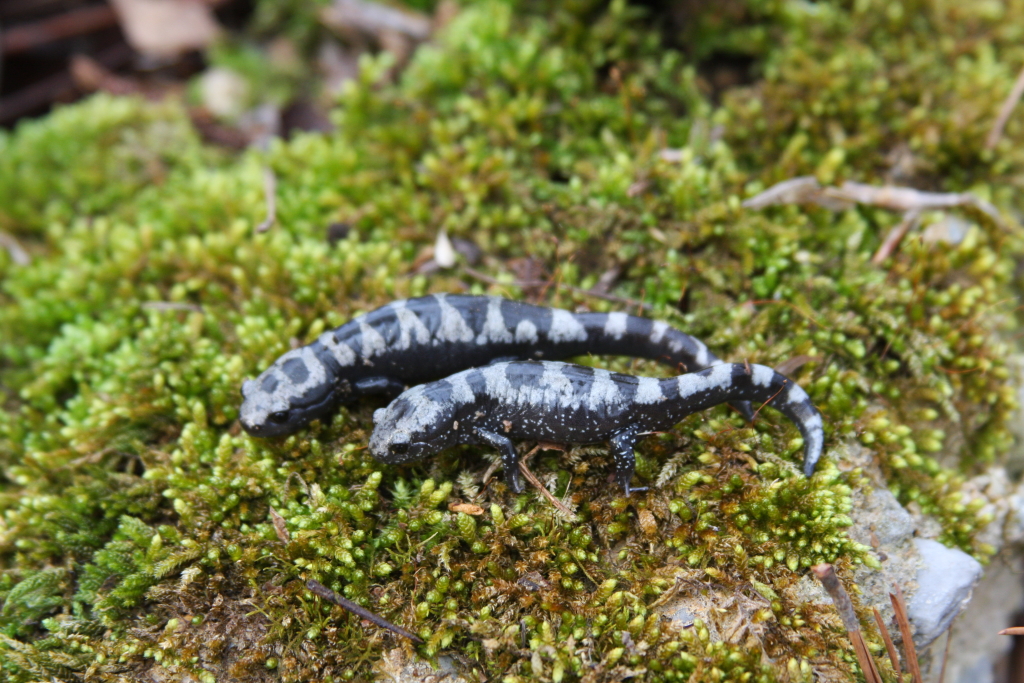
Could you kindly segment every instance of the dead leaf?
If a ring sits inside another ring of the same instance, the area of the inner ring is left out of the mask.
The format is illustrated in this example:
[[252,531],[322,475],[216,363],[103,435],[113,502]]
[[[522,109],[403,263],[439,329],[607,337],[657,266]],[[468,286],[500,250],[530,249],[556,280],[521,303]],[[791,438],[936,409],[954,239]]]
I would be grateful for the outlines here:
[[645,508],[638,511],[638,521],[642,530],[647,537],[653,537],[657,535],[658,528],[654,514],[649,509]]
[[222,32],[208,4],[191,0],[111,0],[128,42],[137,51],[148,56],[163,58],[170,58],[191,50],[200,50],[209,46]]
[[456,264],[456,252],[443,227],[438,233],[434,247],[434,259],[441,268],[450,268]]
[[277,536],[281,542],[286,543],[290,542],[290,533],[288,532],[285,519],[271,506],[269,510],[275,530]]
[[459,512],[474,516],[478,516],[484,514],[484,509],[477,505],[468,503],[451,503],[449,506],[449,510],[453,512]]

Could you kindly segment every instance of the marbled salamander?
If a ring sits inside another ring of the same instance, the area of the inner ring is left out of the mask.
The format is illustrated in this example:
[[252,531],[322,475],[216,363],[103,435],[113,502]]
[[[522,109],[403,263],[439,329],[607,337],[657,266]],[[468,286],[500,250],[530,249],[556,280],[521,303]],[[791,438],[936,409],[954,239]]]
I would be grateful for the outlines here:
[[810,477],[823,449],[822,418],[803,389],[767,366],[723,363],[701,371],[664,379],[631,376],[583,366],[557,362],[515,361],[466,370],[439,381],[411,388],[374,415],[375,427],[369,443],[371,453],[380,461],[394,465],[422,458],[458,444],[488,444],[500,451],[508,485],[515,493],[523,490],[513,438],[575,444],[609,442],[615,463],[617,481],[629,493],[634,470],[634,445],[646,432],[667,430],[688,415],[725,402],[751,400],[770,404],[794,422],[805,439],[803,470]]
[[[494,297],[440,294],[393,302],[323,334],[311,344],[285,353],[255,380],[246,381],[242,387],[241,424],[251,435],[274,436],[294,433],[311,420],[327,415],[338,406],[364,395],[384,394],[394,398],[408,386],[436,379],[467,368],[516,359],[561,359],[588,354],[627,355],[659,360],[682,372],[698,370],[722,363],[704,344],[664,323],[621,313],[573,313]],[[735,406],[749,420],[753,416],[748,403]]]

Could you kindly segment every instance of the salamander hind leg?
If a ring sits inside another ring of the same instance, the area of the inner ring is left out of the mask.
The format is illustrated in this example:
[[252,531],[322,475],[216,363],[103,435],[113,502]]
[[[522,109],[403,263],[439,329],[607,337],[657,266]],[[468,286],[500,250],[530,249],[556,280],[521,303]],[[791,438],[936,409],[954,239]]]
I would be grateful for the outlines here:
[[635,474],[635,460],[634,449],[640,429],[638,426],[630,426],[612,436],[609,441],[616,468],[616,479],[623,488],[627,497],[632,492],[639,492],[646,491],[648,487],[631,487],[630,482]]
[[524,487],[519,469],[519,455],[511,441],[505,436],[478,428],[475,432],[476,436],[483,442],[497,449],[501,456],[507,485],[515,493],[521,493]]

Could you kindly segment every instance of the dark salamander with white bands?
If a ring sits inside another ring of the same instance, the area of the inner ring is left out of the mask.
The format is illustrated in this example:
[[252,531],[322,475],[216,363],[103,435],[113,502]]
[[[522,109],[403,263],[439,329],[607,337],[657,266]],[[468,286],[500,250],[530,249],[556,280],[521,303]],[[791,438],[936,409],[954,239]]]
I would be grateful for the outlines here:
[[635,466],[634,445],[647,432],[668,430],[690,414],[727,402],[756,401],[770,405],[794,422],[804,438],[804,474],[810,477],[823,450],[823,428],[821,416],[801,387],[768,367],[759,365],[725,364],[667,379],[633,376],[561,362],[514,361],[467,370],[438,381],[411,388],[374,415],[375,427],[368,445],[373,456],[384,463],[399,464],[429,456],[457,444],[487,444],[499,450],[509,489],[518,493],[523,489],[513,439],[573,444],[608,442],[615,462],[617,481],[627,492],[642,490],[630,486]]
[[[328,415],[339,406],[369,394],[383,394],[393,399],[408,386],[443,377],[467,368],[518,359],[565,359],[586,354],[635,356],[665,362],[677,372],[700,370],[723,363],[701,342],[660,321],[618,313],[576,313],[493,297],[438,294],[392,303],[358,317],[333,330],[325,332],[313,343],[286,353],[256,379],[243,383],[240,422],[246,431],[259,437],[292,434],[312,420]],[[748,403],[734,405],[749,420],[753,416]]]

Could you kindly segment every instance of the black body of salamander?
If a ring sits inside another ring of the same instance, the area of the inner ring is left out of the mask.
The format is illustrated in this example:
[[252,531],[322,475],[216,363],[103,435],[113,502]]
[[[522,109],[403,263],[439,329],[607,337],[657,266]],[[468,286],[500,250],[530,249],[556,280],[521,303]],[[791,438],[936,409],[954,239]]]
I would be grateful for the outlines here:
[[634,471],[634,445],[646,432],[667,430],[690,414],[727,402],[756,401],[769,404],[793,421],[805,439],[803,470],[810,477],[823,449],[822,417],[802,388],[765,365],[721,364],[701,371],[665,379],[638,377],[561,362],[515,361],[466,370],[442,380],[411,388],[374,415],[375,427],[369,443],[372,455],[384,463],[395,464],[417,460],[458,444],[488,444],[500,451],[507,483],[515,493],[523,490],[513,438],[571,444],[609,442],[615,463],[617,480],[628,496]]
[[[390,303],[323,334],[312,344],[287,352],[257,378],[243,383],[240,422],[245,430],[256,436],[276,436],[294,433],[310,421],[331,413],[338,406],[369,394],[383,394],[393,398],[408,386],[443,377],[464,369],[515,359],[562,359],[589,354],[634,356],[662,361],[680,372],[704,369],[722,362],[701,342],[662,322],[620,313],[576,313],[493,297],[439,294]],[[747,419],[753,419],[749,404],[734,404]]]

